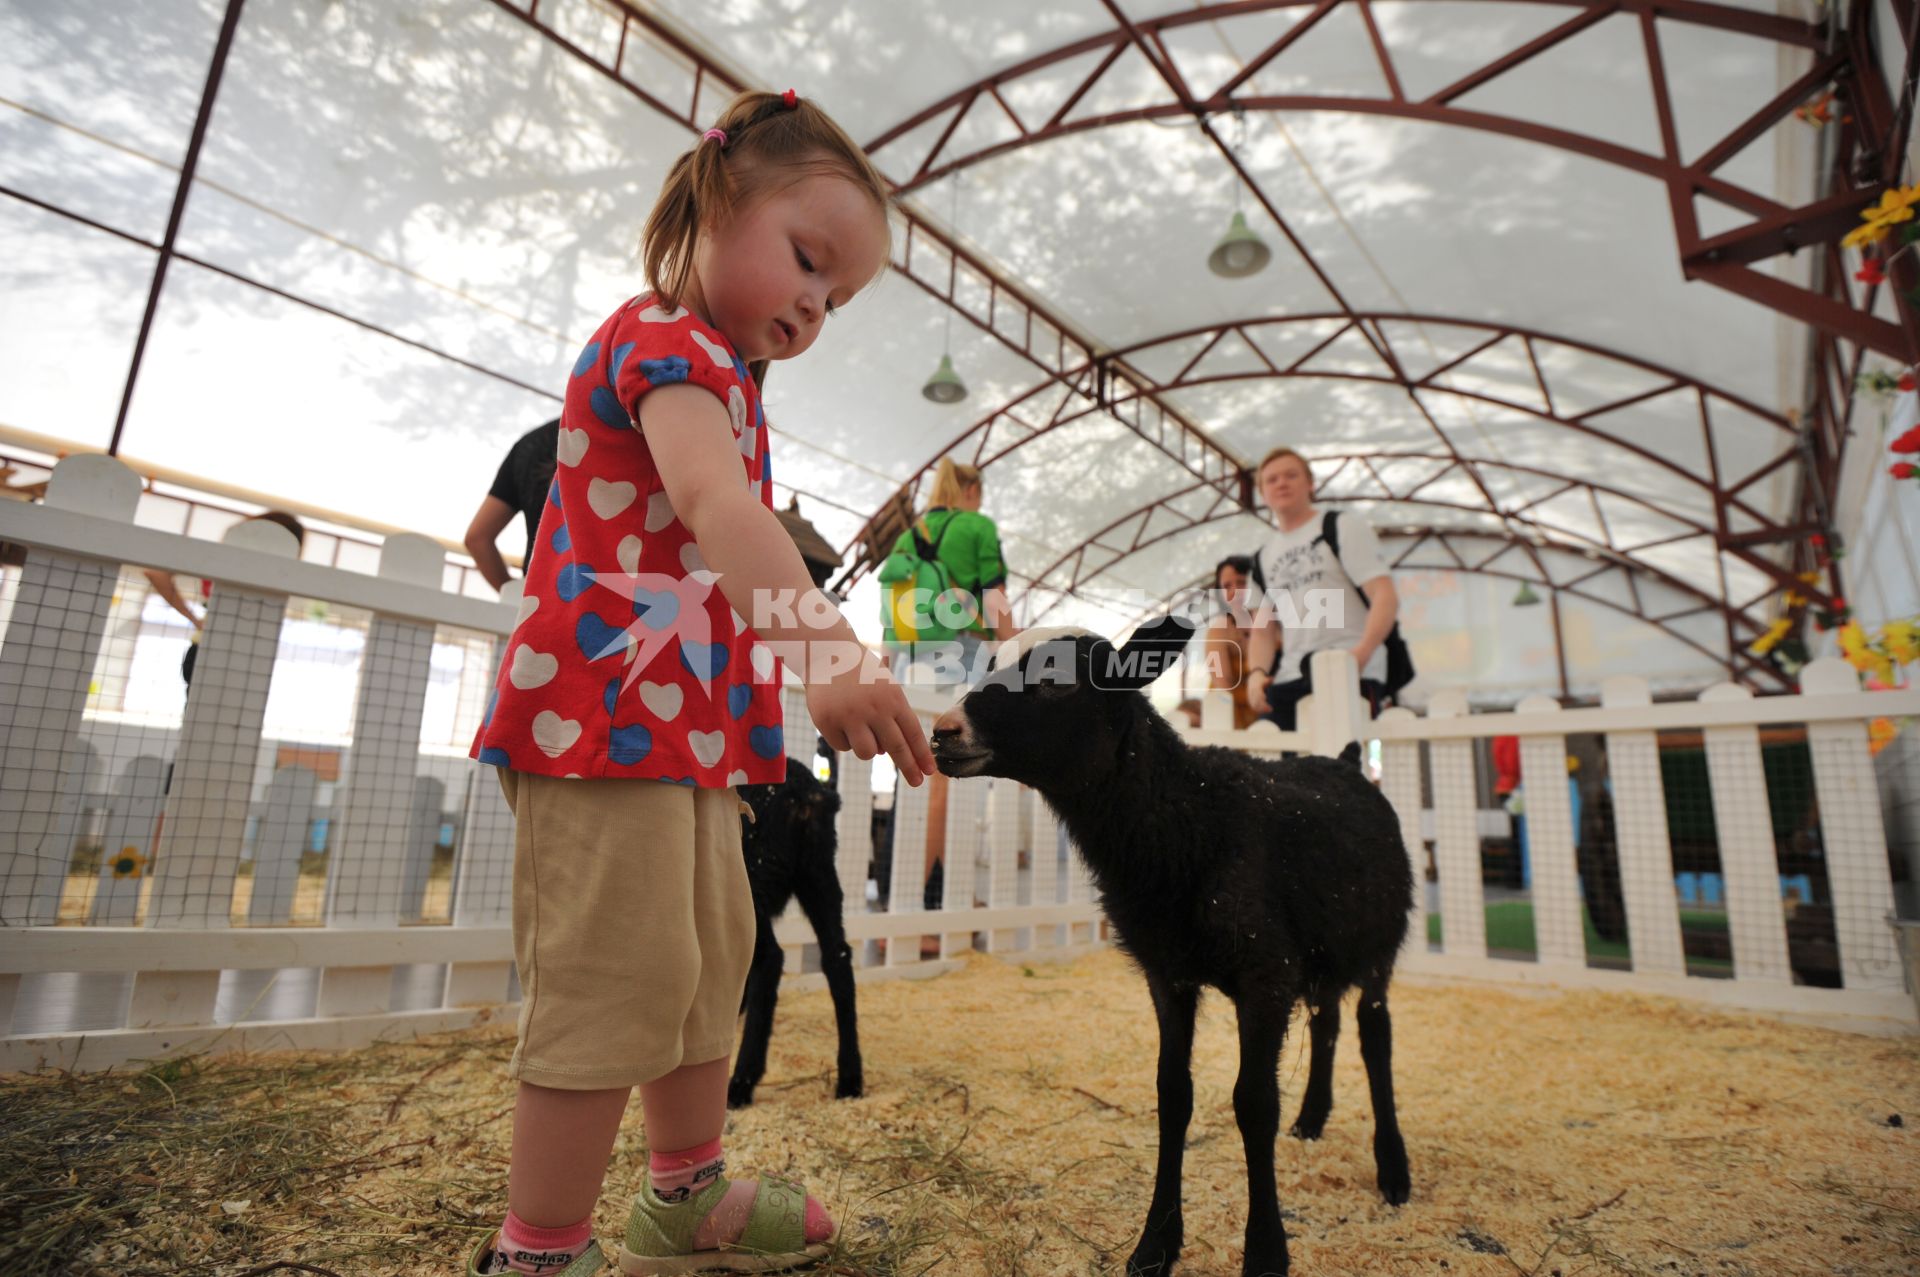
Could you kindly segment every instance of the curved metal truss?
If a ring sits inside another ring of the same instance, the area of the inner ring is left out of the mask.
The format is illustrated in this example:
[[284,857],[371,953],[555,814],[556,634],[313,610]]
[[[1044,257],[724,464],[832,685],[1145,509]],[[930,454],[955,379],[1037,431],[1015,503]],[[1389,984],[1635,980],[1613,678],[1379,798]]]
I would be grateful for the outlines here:
[[[1911,307],[1899,302],[1900,324],[1880,319],[1824,284],[1807,289],[1754,269],[1754,262],[1837,239],[1880,194],[1889,146],[1901,147],[1908,117],[1891,100],[1867,35],[1867,5],[1857,0],[1845,38],[1832,17],[1817,26],[1748,9],[1688,0],[1524,0],[1575,10],[1566,21],[1417,101],[1407,97],[1368,0],[1231,0],[1134,20],[1113,0],[1103,0],[1116,26],[1037,55],[957,90],[874,137],[866,148],[887,168],[886,148],[923,126],[947,118],[944,129],[924,156],[902,158],[913,170],[899,186],[902,194],[996,156],[1071,135],[1138,121],[1191,117],[1343,310],[1347,304],[1273,202],[1211,126],[1212,116],[1239,111],[1367,113],[1490,132],[1545,145],[1639,172],[1666,185],[1683,271],[1825,332],[1905,362],[1920,358],[1920,326]],[[1623,14],[1637,18],[1661,146],[1657,155],[1529,118],[1462,107],[1458,99],[1546,52],[1573,43],[1607,18]],[[1704,26],[1807,49],[1814,55],[1811,69],[1690,162],[1681,157],[1658,21]],[[1797,209],[1718,175],[1738,152],[1831,85],[1843,110],[1834,193]],[[1386,95],[1262,94],[1249,87],[1254,77],[1341,6],[1358,10],[1378,62]],[[1218,87],[1196,94],[1168,49],[1167,35],[1192,25],[1287,9],[1306,12]],[[1165,88],[1156,100],[1096,115],[1073,116],[1074,110],[1130,50],[1145,60]],[[1003,90],[1023,82],[1043,82],[1057,67],[1100,54],[1048,118],[1029,122],[1010,106]],[[1756,219],[1744,227],[1707,239],[1700,232],[1695,200],[1703,196]],[[964,151],[947,149],[963,121],[978,113],[1012,136]]]
[[[1181,459],[1199,482],[1164,500],[1208,490],[1219,503],[1254,510],[1251,468],[1215,444],[1207,454],[1190,454],[1160,433],[1148,406],[1179,390],[1241,381],[1306,378],[1372,383],[1401,390],[1433,432],[1440,451],[1355,454],[1341,460],[1371,474],[1384,500],[1414,501],[1421,489],[1450,474],[1467,478],[1485,504],[1458,507],[1491,518],[1529,522],[1526,512],[1569,491],[1584,491],[1603,530],[1609,527],[1595,494],[1643,506],[1665,522],[1681,524],[1758,570],[1781,587],[1793,583],[1793,572],[1756,550],[1817,531],[1812,525],[1780,523],[1742,498],[1747,488],[1799,457],[1792,424],[1780,414],[1670,368],[1588,343],[1532,329],[1445,316],[1366,311],[1349,317],[1335,313],[1231,321],[1156,337],[1102,358],[1133,360],[1125,381],[1101,376],[1100,358],[1043,382],[975,424],[939,454],[965,450],[976,465],[989,466],[1042,435],[1103,411]],[[1623,449],[1698,489],[1714,517],[1709,525],[1662,509],[1645,498],[1584,477],[1462,454],[1421,398],[1428,393],[1446,395],[1535,418]],[[1608,429],[1603,420],[1610,414],[1675,393],[1690,397],[1709,470],[1704,476]],[[1624,365],[1651,387],[1576,413],[1558,406],[1567,400],[1539,354],[1558,346]],[[1723,475],[1712,423],[1716,403],[1735,409],[1782,439],[1771,460],[1746,474]],[[1393,328],[1423,326],[1465,330],[1476,337],[1467,350],[1415,377],[1394,344]],[[1495,350],[1524,355],[1538,399],[1515,398],[1457,381],[1474,374],[1476,360]],[[1480,472],[1500,471],[1555,481],[1559,489],[1516,505],[1502,506]],[[1267,355],[1263,334],[1299,325],[1327,327],[1319,341],[1283,364]],[[1315,365],[1316,358],[1350,335],[1366,337],[1364,349],[1385,352],[1372,371]],[[1389,456],[1427,460],[1437,467],[1407,492],[1398,493],[1372,468]],[[872,566],[876,538],[872,522],[853,543],[860,548],[839,586],[844,589]],[[1171,377],[1152,378],[1137,367],[1145,354],[1179,348],[1185,360]],[[1670,539],[1624,545],[1609,532],[1595,547],[1628,560]],[[1062,555],[1060,562],[1085,556],[1089,547],[1131,515]],[[931,470],[935,456],[908,486]],[[1226,362],[1229,343],[1238,361]]]

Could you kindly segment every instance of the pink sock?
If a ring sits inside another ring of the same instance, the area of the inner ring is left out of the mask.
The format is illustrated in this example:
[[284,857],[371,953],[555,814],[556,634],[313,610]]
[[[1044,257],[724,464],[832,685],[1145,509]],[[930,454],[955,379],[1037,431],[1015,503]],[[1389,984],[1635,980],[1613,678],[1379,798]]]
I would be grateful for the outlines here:
[[707,1143],[678,1151],[651,1150],[649,1157],[649,1180],[655,1196],[664,1203],[672,1204],[686,1201],[710,1184],[724,1172],[725,1163],[720,1139],[716,1137]]
[[542,1228],[529,1225],[509,1210],[495,1243],[493,1263],[487,1269],[488,1273],[553,1274],[563,1269],[585,1250],[591,1239],[591,1216],[573,1225],[556,1228]]

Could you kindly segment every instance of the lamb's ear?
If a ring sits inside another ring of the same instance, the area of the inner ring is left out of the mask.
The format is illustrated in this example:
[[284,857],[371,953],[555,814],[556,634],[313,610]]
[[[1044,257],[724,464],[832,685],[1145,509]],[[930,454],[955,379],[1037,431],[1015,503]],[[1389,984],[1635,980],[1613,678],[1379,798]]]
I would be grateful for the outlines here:
[[1147,686],[1176,665],[1196,629],[1192,621],[1169,615],[1138,627],[1124,647],[1116,650],[1106,639],[1096,640],[1090,653],[1090,678],[1096,687],[1106,690],[1137,691]]

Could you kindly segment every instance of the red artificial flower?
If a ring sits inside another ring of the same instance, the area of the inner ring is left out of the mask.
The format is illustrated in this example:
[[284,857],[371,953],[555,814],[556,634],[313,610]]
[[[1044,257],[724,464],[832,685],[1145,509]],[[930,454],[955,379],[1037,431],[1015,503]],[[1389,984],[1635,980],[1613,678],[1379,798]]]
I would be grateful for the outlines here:
[[1897,388],[1903,392],[1910,392],[1916,390],[1916,377],[1913,371],[1909,370],[1900,377],[1897,383]]
[[1899,462],[1890,467],[1890,474],[1897,479],[1905,479],[1913,477],[1920,472],[1920,467],[1916,467],[1913,463]]
[[1896,438],[1890,446],[1892,452],[1905,454],[1920,453],[1920,425],[1917,425]]
[[1859,282],[1869,285],[1879,285],[1887,282],[1883,264],[1878,257],[1866,257],[1854,277]]
[[1825,542],[1825,538],[1822,534],[1814,533],[1809,539],[1811,544],[1816,547],[1824,546]]

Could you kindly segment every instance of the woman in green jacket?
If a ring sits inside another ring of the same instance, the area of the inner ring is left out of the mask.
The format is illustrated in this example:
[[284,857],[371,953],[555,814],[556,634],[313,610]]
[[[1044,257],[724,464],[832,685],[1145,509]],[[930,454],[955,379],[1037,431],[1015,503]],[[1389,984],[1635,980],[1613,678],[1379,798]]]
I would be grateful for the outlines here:
[[984,496],[980,468],[941,458],[926,511],[916,521],[916,529],[951,576],[952,582],[972,598],[971,617],[955,639],[936,642],[916,642],[903,646],[896,661],[896,674],[903,682],[928,683],[945,688],[972,684],[982,671],[986,639],[1005,640],[1017,634],[1005,590],[1007,571],[994,521],[979,512]]

